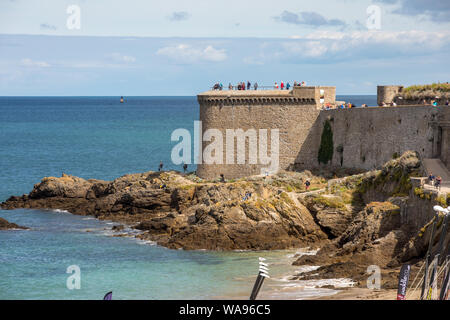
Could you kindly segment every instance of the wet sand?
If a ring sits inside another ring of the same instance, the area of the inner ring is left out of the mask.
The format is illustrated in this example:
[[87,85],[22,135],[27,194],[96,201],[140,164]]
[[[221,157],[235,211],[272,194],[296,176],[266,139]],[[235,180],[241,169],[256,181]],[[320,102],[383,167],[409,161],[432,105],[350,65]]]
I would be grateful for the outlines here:
[[[314,300],[397,300],[397,290],[393,289],[387,289],[375,290],[364,288],[349,288],[347,289],[341,290],[336,294],[331,296],[321,297],[315,298]],[[417,300],[420,294],[418,291],[417,291],[412,294],[407,293],[408,300]]]

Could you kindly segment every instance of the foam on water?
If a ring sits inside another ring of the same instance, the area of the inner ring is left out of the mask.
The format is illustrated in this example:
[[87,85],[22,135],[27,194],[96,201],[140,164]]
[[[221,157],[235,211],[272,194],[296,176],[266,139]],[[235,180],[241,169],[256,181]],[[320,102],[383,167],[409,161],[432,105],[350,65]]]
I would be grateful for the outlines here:
[[50,211],[57,213],[68,213],[70,212],[66,210],[56,209],[51,209]]

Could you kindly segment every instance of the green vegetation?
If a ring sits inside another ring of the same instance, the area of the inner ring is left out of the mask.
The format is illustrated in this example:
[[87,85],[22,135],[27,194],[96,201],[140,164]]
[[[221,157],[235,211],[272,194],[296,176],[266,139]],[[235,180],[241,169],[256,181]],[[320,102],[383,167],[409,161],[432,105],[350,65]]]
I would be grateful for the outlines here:
[[432,91],[445,93],[446,92],[450,92],[450,84],[444,83],[432,83],[434,84],[422,85],[413,85],[403,89],[402,92],[409,94],[417,93],[431,90]]
[[432,200],[432,197],[430,192],[424,192],[424,189],[419,187],[418,187],[414,189],[414,194],[422,199]]
[[293,201],[286,192],[282,192],[279,197],[287,203],[291,205],[295,205]]
[[270,182],[270,185],[281,188],[283,188],[288,192],[301,192],[305,191],[305,189],[303,183],[299,181],[294,181],[290,180],[286,181],[278,180],[274,180]]
[[445,197],[441,195],[439,196],[435,199],[437,203],[443,207],[447,207],[448,203],[449,203],[448,201],[450,198],[449,196]]
[[333,134],[330,122],[329,120],[325,120],[324,126],[321,138],[321,142],[318,155],[318,162],[321,163],[326,164],[332,160],[333,156],[334,149],[333,142]]
[[347,208],[342,198],[336,197],[332,197],[318,196],[313,199],[313,202],[317,203],[330,208],[343,209]]
[[367,205],[367,207],[372,213],[377,214],[381,213],[387,216],[390,216],[396,214],[400,214],[400,207],[388,201],[384,201],[386,202],[372,202]]
[[410,180],[411,175],[405,174],[403,174],[400,178],[400,180],[393,192],[393,195],[400,196],[408,195],[410,190],[412,189],[411,178]]

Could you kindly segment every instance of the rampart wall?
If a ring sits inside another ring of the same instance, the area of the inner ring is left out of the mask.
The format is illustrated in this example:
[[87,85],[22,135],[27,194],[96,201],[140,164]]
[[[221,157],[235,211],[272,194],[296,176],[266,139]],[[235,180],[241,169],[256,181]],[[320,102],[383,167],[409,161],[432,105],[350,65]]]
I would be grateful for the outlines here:
[[307,138],[307,144],[311,147],[307,149],[301,149],[296,160],[297,165],[305,168],[318,166],[317,157],[321,142],[321,137],[325,122],[329,121],[332,129],[334,150],[332,160],[328,165],[339,167],[364,169],[368,170],[380,167],[384,163],[408,150],[416,151],[424,158],[433,158],[433,143],[436,134],[433,123],[438,119],[438,108],[419,106],[401,106],[386,108],[378,107],[342,109],[322,111]]
[[[318,162],[318,154],[321,143],[321,138],[325,122],[329,121],[333,134],[333,155],[331,161],[324,166],[365,169],[377,168],[395,156],[409,150],[417,151],[424,158],[440,157],[450,169],[450,107],[415,106],[379,107],[322,110],[318,98],[318,86],[315,91],[308,87],[294,95],[293,91],[257,91],[206,93],[198,96],[200,107],[200,119],[203,125],[203,132],[209,129],[218,129],[223,135],[225,144],[226,129],[269,129],[279,129],[279,169],[288,169],[294,166],[299,169],[309,169],[325,165]],[[199,164],[197,173],[201,178],[213,179],[222,174],[228,179],[261,174],[262,163],[248,164],[248,140],[246,146],[246,162],[242,164],[227,164],[223,155],[223,164]],[[324,87],[327,102],[334,100],[335,87]],[[204,148],[212,142],[202,142]],[[270,147],[270,136],[268,140]]]

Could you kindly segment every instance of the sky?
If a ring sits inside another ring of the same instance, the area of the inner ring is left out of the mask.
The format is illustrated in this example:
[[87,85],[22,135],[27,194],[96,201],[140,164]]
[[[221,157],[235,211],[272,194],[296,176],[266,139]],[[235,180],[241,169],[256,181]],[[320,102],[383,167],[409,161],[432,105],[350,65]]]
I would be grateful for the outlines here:
[[222,82],[226,86],[242,81],[257,81],[260,86],[269,86],[281,81],[306,81],[308,85],[333,85],[337,87],[337,94],[376,94],[376,85],[397,84],[406,85],[449,81],[450,61],[450,0],[289,0],[279,1],[229,0],[225,1],[199,0],[166,1],[108,0],[0,0],[0,96],[91,96],[114,95],[124,96],[181,95],[194,95],[207,90],[216,82]]

